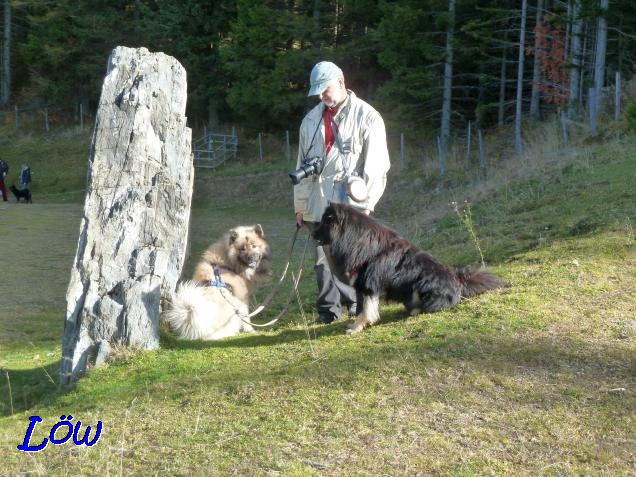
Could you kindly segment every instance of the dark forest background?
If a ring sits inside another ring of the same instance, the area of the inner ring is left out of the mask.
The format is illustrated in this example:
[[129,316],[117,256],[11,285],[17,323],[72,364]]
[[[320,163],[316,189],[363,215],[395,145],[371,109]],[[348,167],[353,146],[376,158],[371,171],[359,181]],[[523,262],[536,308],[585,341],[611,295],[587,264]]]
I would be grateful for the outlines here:
[[[573,118],[585,111],[591,92],[614,86],[617,78],[627,81],[634,73],[636,49],[636,23],[633,0],[242,0],[3,0],[2,43],[1,106],[6,113],[18,108],[48,107],[54,120],[76,114],[80,108],[90,114],[97,104],[109,54],[115,46],[144,47],[176,57],[188,71],[188,116],[192,127],[213,129],[227,123],[265,132],[295,128],[307,107],[316,101],[307,97],[309,71],[315,62],[328,58],[344,69],[348,87],[377,107],[387,119],[403,129],[448,139],[454,128],[464,128],[469,121],[481,128],[514,123],[520,112],[538,121],[554,111],[565,111]],[[4,122],[11,120],[11,114],[4,114]]]

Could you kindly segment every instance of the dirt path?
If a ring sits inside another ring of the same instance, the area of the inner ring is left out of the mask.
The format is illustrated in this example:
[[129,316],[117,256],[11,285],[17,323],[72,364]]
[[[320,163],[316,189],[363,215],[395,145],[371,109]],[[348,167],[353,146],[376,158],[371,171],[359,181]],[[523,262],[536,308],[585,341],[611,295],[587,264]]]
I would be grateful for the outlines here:
[[0,294],[1,300],[0,319],[13,317],[19,309],[20,314],[27,312],[59,307],[62,319],[65,307],[65,296],[78,238],[82,206],[78,204],[26,204],[9,203],[0,205],[1,262],[0,271]]
[[[0,232],[1,236],[0,279],[0,321],[41,310],[59,309],[61,320],[65,312],[65,296],[76,250],[83,204],[4,204],[0,203]],[[228,229],[237,225],[262,224],[276,257],[276,267],[283,259],[288,243],[294,229],[292,213],[285,215],[286,210],[272,210],[264,211],[261,207],[238,210],[234,208],[205,207],[193,210],[191,221],[191,254],[184,271],[189,272],[203,248],[215,241]]]

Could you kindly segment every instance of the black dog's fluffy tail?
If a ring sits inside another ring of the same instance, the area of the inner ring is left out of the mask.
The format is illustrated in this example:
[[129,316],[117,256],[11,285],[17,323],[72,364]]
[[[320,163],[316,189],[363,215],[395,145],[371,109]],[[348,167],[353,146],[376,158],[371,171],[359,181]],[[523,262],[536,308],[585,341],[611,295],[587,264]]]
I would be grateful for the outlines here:
[[473,269],[467,268],[456,270],[457,276],[462,286],[461,295],[462,297],[466,298],[478,295],[487,291],[504,287],[504,283],[491,273],[482,267],[482,268]]

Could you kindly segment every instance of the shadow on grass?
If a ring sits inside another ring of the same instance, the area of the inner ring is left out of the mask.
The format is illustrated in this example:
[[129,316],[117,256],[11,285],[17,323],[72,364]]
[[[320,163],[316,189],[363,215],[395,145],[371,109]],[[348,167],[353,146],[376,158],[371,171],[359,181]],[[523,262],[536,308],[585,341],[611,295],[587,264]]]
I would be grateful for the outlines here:
[[[562,375],[586,388],[596,380],[600,383],[615,381],[618,387],[632,389],[636,384],[636,352],[610,342],[603,344],[587,340],[583,337],[567,336],[554,337],[531,333],[527,335],[498,334],[491,331],[491,323],[479,319],[471,320],[448,318],[450,326],[439,327],[440,319],[425,319],[408,326],[390,326],[410,319],[401,307],[382,311],[382,321],[354,336],[346,336],[347,325],[353,320],[345,319],[330,325],[313,325],[303,328],[285,328],[267,333],[244,334],[221,341],[190,341],[178,340],[173,336],[162,332],[161,347],[168,350],[249,349],[315,340],[324,342],[322,362],[354,379],[358,370],[383,367],[389,362],[399,367],[400,357],[406,357],[410,362],[421,365],[421,369],[440,366],[464,367],[468,362],[475,368],[487,373],[500,373],[514,377],[518,373],[532,373]],[[244,375],[242,370],[235,378],[248,380],[262,373],[277,373],[265,363],[254,370],[254,376]],[[299,359],[300,374],[313,375],[311,360],[302,363]]]
[[[113,400],[122,399],[119,394],[154,385],[163,386],[168,382],[179,382],[179,389],[189,385],[183,378],[200,372],[201,361],[193,362],[193,369],[174,361],[176,355],[161,351],[224,349],[253,349],[270,346],[280,349],[280,345],[311,340],[332,340],[321,345],[317,358],[297,349],[279,355],[265,350],[262,360],[250,355],[249,364],[232,369],[218,365],[225,355],[221,353],[205,372],[197,375],[213,386],[225,386],[271,379],[278,382],[283,375],[290,382],[332,385],[355,386],[358,379],[376,375],[379,381],[386,384],[390,376],[412,376],[439,385],[428,373],[437,369],[444,374],[450,369],[467,376],[468,382],[475,376],[483,376],[497,383],[515,383],[522,375],[562,389],[541,397],[542,402],[557,400],[568,388],[581,393],[595,392],[599,403],[620,397],[624,405],[635,401],[632,391],[617,397],[608,393],[610,388],[633,389],[636,384],[635,354],[610,344],[602,345],[574,337],[564,337],[556,342],[551,336],[518,337],[494,335],[471,330],[436,330],[425,321],[410,327],[388,326],[402,319],[399,311],[385,313],[383,322],[353,337],[344,336],[346,322],[323,326],[306,329],[285,329],[269,334],[251,334],[214,342],[180,341],[168,336],[163,336],[157,360],[153,359],[132,372],[113,366],[118,386],[101,397],[107,400],[111,391]],[[0,401],[0,418],[52,405],[65,394],[41,368],[21,370],[2,370],[0,392],[11,399]],[[57,378],[60,361],[47,365],[48,373]],[[11,392],[4,376],[7,372],[10,378]],[[536,390],[539,395],[544,393],[544,388]],[[192,383],[201,386],[200,378]]]
[[54,402],[58,396],[64,394],[59,388],[59,373],[61,360],[57,360],[45,366],[41,366],[29,369],[14,370],[10,369],[0,369],[0,395],[4,398],[0,399],[0,417],[4,417]]
[[[161,329],[160,348],[167,351],[182,350],[194,350],[268,347],[303,341],[344,338],[349,339],[346,335],[347,326],[354,320],[350,318],[344,318],[330,325],[310,325],[303,327],[299,325],[295,328],[284,328],[289,324],[283,324],[283,327],[266,332],[250,333],[219,341],[181,340]],[[59,373],[61,360],[58,360],[47,365],[24,369],[0,369],[0,395],[4,397],[0,402],[0,417],[4,417],[52,404],[68,391],[59,388]],[[404,310],[386,310],[382,316],[382,321],[358,335],[363,338],[365,333],[372,333],[374,329],[408,318]],[[249,375],[239,379],[250,379]],[[157,373],[165,373],[160,368]]]
[[[185,350],[189,349],[196,350],[212,348],[249,348],[300,341],[304,341],[309,339],[316,340],[338,336],[346,335],[349,324],[353,323],[353,318],[342,318],[331,324],[327,325],[316,325],[310,324],[305,327],[292,329],[286,328],[270,328],[271,332],[246,333],[227,339],[215,341],[191,340],[181,340],[162,329],[160,340],[162,348],[170,350]],[[375,328],[409,318],[405,310],[397,310],[383,311],[381,321],[365,330],[361,333],[367,333],[370,329]]]
[[[467,387],[477,389],[485,383],[518,395],[517,399],[540,399],[544,404],[557,403],[569,393],[576,397],[585,395],[599,405],[609,400],[628,405],[636,400],[632,392],[610,393],[612,388],[630,390],[636,386],[636,370],[634,353],[610,343],[605,344],[593,343],[575,336],[564,336],[556,341],[553,336],[535,335],[523,336],[499,335],[461,328],[445,330],[430,326],[426,321],[410,327],[393,326],[385,330],[382,323],[353,337],[336,337],[344,333],[345,323],[315,328],[315,339],[325,341],[334,336],[331,343],[322,343],[316,357],[295,349],[292,360],[266,352],[262,360],[250,360],[248,365],[232,369],[213,367],[204,373],[205,380],[215,387],[273,379],[278,382],[283,375],[288,382],[311,383],[315,385],[354,387],[360,378],[368,383],[369,376],[376,376],[380,387],[387,385],[393,376],[413,377],[432,386],[445,386],[443,375],[461,376]],[[205,350],[211,348],[251,348],[309,340],[305,330],[284,330],[272,335],[248,335],[235,339],[212,343],[175,341],[163,345],[169,349]],[[151,370],[143,379],[146,383],[166,380],[165,372]],[[386,316],[385,326],[400,320],[400,312]],[[532,391],[535,380],[539,387]]]

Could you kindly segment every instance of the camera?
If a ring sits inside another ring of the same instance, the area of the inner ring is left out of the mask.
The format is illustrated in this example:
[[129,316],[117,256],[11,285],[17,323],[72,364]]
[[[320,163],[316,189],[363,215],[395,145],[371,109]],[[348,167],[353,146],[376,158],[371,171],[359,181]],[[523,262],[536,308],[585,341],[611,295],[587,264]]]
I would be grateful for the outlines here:
[[293,185],[297,185],[301,180],[312,175],[320,173],[322,168],[323,162],[321,156],[316,156],[306,160],[302,166],[297,169],[290,171],[288,174],[292,181]]

